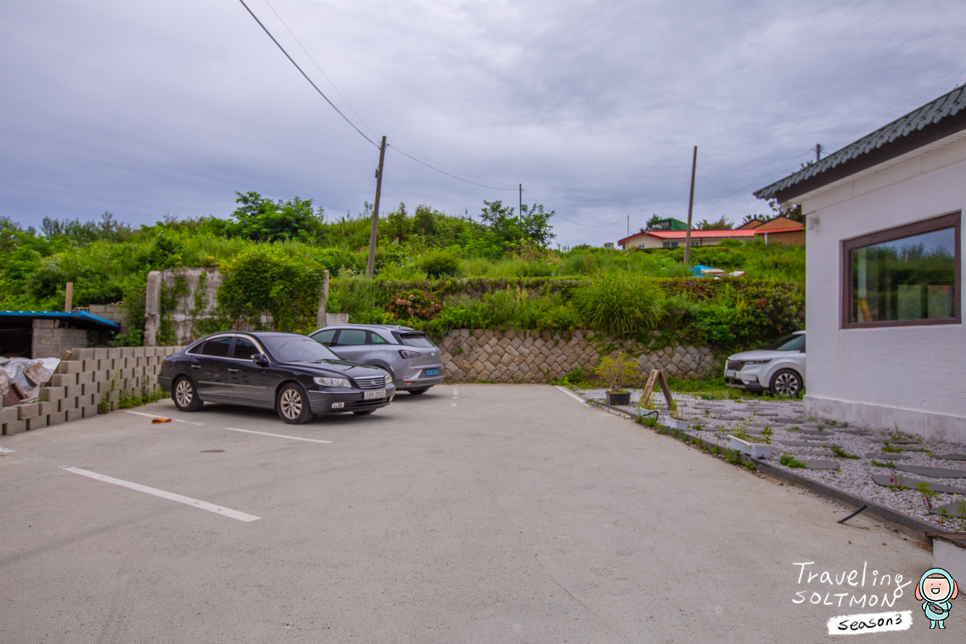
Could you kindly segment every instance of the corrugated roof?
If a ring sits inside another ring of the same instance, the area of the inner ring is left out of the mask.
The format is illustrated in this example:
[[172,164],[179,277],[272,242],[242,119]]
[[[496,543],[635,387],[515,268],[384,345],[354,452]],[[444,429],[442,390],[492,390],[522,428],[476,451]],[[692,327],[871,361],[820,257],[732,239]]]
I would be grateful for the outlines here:
[[6,310],[0,312],[0,317],[38,319],[36,318],[49,319],[60,319],[67,320],[74,324],[80,328],[91,328],[102,327],[114,330],[120,330],[120,325],[114,322],[89,313],[85,311],[71,312],[25,311],[12,311]]
[[960,87],[930,102],[809,166],[755,192],[756,197],[764,199],[778,198],[782,200],[799,195],[911,151],[966,128],[966,88]]

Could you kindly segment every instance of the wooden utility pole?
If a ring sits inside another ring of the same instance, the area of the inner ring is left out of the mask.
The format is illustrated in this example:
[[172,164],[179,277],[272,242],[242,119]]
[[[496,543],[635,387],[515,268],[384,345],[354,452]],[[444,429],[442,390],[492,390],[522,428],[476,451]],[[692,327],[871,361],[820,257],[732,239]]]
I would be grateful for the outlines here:
[[374,263],[377,235],[379,209],[386,142],[386,138],[384,135],[381,142],[378,169],[376,170],[375,177],[377,181],[374,206],[371,229],[370,243],[367,266],[367,277],[372,278],[374,270]]
[[689,203],[687,226],[686,232],[684,262],[686,266],[690,269],[690,246],[692,222],[693,202],[695,182],[696,166],[697,153],[698,147],[694,146],[692,170]]
[[67,282],[65,290],[65,312],[70,313],[72,309],[73,282]]
[[523,183],[519,184],[519,210],[518,214],[521,218],[523,214],[522,203],[522,184]]

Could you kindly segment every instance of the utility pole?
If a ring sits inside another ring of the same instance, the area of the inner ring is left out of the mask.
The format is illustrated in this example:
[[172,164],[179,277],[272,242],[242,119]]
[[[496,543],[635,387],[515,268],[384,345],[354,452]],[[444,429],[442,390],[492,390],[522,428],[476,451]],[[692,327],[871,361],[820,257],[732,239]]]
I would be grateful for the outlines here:
[[523,183],[519,184],[519,210],[518,214],[521,218],[523,214],[522,205],[522,184]]
[[378,170],[376,170],[375,177],[377,181],[376,186],[374,209],[372,217],[372,221],[368,259],[367,266],[367,277],[372,278],[374,270],[374,263],[377,235],[379,209],[384,160],[384,156],[386,147],[386,136],[383,136],[381,141]]
[[[627,216],[627,236],[625,237],[629,238],[630,236],[630,231],[629,233],[630,228],[629,221],[629,213]],[[629,245],[629,241],[625,241],[625,251]]]
[[817,144],[815,148],[816,156],[816,163],[820,161],[821,157],[821,154],[824,149],[822,145],[821,144]]
[[696,169],[696,163],[698,147],[694,146],[690,193],[688,215],[685,243],[684,263],[690,270],[690,246],[692,222],[693,203]]

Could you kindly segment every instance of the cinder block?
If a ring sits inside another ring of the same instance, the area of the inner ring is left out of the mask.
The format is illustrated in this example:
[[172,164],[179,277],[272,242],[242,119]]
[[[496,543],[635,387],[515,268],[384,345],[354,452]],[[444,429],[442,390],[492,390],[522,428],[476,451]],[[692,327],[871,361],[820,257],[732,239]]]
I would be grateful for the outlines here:
[[83,371],[87,372],[92,371],[98,371],[100,361],[96,359],[83,360]]
[[122,347],[120,350],[120,356],[118,357],[126,358],[130,357],[134,357],[134,347]]
[[42,387],[39,392],[39,397],[51,401],[58,401],[66,396],[66,387]]
[[89,405],[91,406],[86,406],[82,408],[84,418],[90,418],[98,415],[98,410],[97,405]]
[[98,360],[98,364],[97,371],[110,371],[114,369],[115,360],[106,358]]
[[0,424],[4,424],[12,422],[19,420],[19,412],[17,407],[8,407],[4,408],[0,408]]
[[53,413],[58,413],[58,401],[45,401],[39,403],[39,416],[47,416]]
[[108,354],[110,350],[107,348],[95,348],[94,358],[101,360],[106,359],[110,359]]
[[75,374],[84,371],[84,361],[68,361],[59,363],[56,372],[59,374]]
[[146,356],[146,351],[145,347],[133,347],[133,354],[135,358],[142,358]]
[[107,382],[110,378],[110,372],[105,370],[106,371],[94,371],[94,382]]
[[148,365],[148,360],[152,359],[146,357],[142,356],[140,357],[135,357],[135,363],[134,367],[137,369],[142,369]]
[[107,350],[107,355],[104,357],[111,359],[117,359],[123,357],[122,353],[122,349],[118,348],[111,348]]
[[72,409],[66,410],[66,422],[72,422],[83,418],[83,408],[74,408]]
[[27,425],[26,421],[17,420],[2,424],[2,434],[9,436],[25,432],[27,429]]
[[73,410],[77,408],[77,397],[72,397],[70,398],[64,398],[58,401],[58,411],[63,412],[67,412]]
[[83,384],[90,383],[94,382],[94,372],[83,372],[77,374],[77,384]]
[[66,421],[66,412],[55,412],[47,415],[47,426],[53,426],[65,423]]
[[91,360],[96,359],[95,354],[96,348],[78,348],[76,349],[71,349],[72,352],[71,361],[78,360]]
[[50,329],[55,328],[55,320],[51,319],[34,319],[32,326],[35,329]]
[[95,382],[93,383],[86,383],[83,385],[79,385],[82,389],[81,395],[91,395],[99,392],[101,383]]
[[19,412],[18,419],[21,420],[26,420],[38,416],[40,411],[39,403],[31,403],[27,404],[23,404],[16,406]]
[[47,416],[36,416],[26,420],[27,427],[27,431],[30,431],[47,427]]
[[84,394],[83,385],[73,385],[65,388],[65,397],[70,398],[75,398]]
[[49,384],[53,387],[64,387],[77,384],[77,376],[76,372],[71,374],[55,374],[52,376]]

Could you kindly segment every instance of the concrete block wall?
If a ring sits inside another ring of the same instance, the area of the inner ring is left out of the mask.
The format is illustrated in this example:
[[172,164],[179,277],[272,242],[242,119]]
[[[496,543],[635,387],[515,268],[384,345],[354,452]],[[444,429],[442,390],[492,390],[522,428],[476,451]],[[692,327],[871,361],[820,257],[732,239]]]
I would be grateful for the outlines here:
[[111,410],[116,409],[121,396],[142,395],[157,388],[157,376],[162,360],[183,347],[74,348],[69,360],[61,362],[48,385],[39,391],[40,401],[0,409],[0,429],[3,435],[10,435],[97,415],[100,403],[105,402]]
[[[121,333],[126,333],[128,329],[127,312],[122,302],[110,304],[96,305],[93,304],[86,307],[87,312],[97,316],[119,324]],[[82,309],[75,308],[74,311]]]
[[82,329],[68,328],[61,321],[53,319],[34,319],[32,323],[33,328],[32,337],[32,350],[31,357],[35,359],[53,357],[60,358],[64,351],[73,347],[87,347],[87,331]]
[[[576,331],[569,333],[554,331],[512,331],[459,329],[452,332],[440,342],[445,377],[450,381],[543,382],[559,378],[578,366],[589,374],[603,357],[593,331]],[[637,362],[643,375],[655,368],[662,369],[669,376],[693,379],[718,374],[721,366],[710,347],[676,346],[650,352],[636,342],[627,342],[608,355],[615,356],[618,350],[638,357]]]

